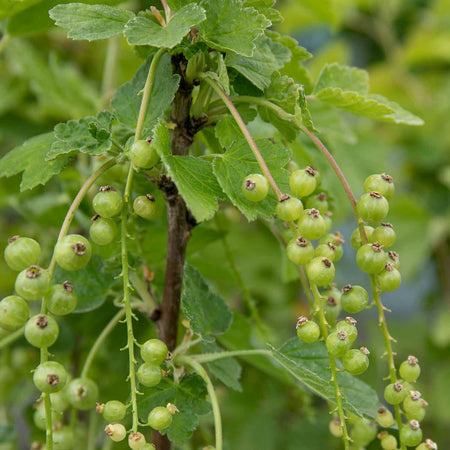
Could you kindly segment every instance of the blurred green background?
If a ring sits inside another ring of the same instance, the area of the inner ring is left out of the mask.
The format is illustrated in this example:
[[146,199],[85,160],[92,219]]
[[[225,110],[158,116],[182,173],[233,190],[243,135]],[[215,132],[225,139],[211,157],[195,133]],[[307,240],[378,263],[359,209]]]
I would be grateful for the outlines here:
[[[393,311],[387,316],[392,334],[399,340],[395,347],[398,362],[411,353],[419,357],[422,371],[419,388],[430,405],[423,425],[424,436],[434,439],[441,448],[450,448],[450,265],[449,239],[450,139],[450,4],[449,0],[418,0],[284,0],[276,5],[286,20],[273,28],[294,37],[315,56],[296,77],[309,93],[324,63],[338,62],[363,68],[370,72],[371,92],[381,93],[424,119],[426,125],[417,128],[382,124],[342,113],[330,114],[311,102],[311,114],[320,133],[345,173],[355,194],[360,195],[365,176],[385,171],[395,178],[396,192],[388,219],[395,226],[398,240],[394,249],[401,254],[403,284],[397,292],[384,294],[385,305]],[[31,15],[27,9],[13,17],[17,36],[4,43],[0,56],[0,152],[1,156],[29,137],[51,130],[56,123],[93,114],[101,107],[103,70],[107,44],[101,41],[90,44],[68,40],[45,19],[46,12],[55,2],[37,2]],[[233,306],[244,313],[242,290],[236,282],[224,247],[225,243],[265,322],[271,326],[271,343],[278,345],[294,335],[295,318],[307,309],[300,285],[290,274],[280,246],[264,222],[247,223],[235,210],[224,206],[220,215],[220,230],[216,220],[196,227],[188,258]],[[219,388],[228,449],[339,449],[339,441],[326,432],[329,420],[327,404],[294,386],[286,384],[245,363],[242,378],[243,393]],[[44,251],[43,261],[47,261],[66,210],[83,179],[91,172],[94,162],[81,158],[46,186],[19,194],[20,177],[0,180],[0,251],[11,235],[20,234],[38,239]],[[11,348],[0,351],[0,423],[12,424],[21,432],[16,448],[26,448],[30,441],[43,435],[32,427],[33,402],[38,397],[28,372],[37,362],[37,352],[20,339]],[[335,229],[339,229],[346,239],[344,259],[337,266],[339,286],[349,283],[368,285],[368,279],[357,269],[348,239],[355,226],[344,192],[324,160],[308,142],[302,139],[295,144],[294,160],[301,165],[312,162],[321,171],[323,183],[333,198]],[[64,319],[61,336],[53,351],[76,370],[98,331],[114,313],[108,285],[104,290],[105,303],[98,310]],[[123,344],[124,330],[117,328],[101,353],[94,371],[104,380],[103,395],[126,396],[125,355],[116,351]],[[375,311],[358,314],[361,339],[372,350],[371,367],[363,377],[381,393],[387,371]],[[147,264],[156,272],[155,293],[160,294],[165,240],[163,210],[147,236],[138,244]],[[142,60],[122,41],[118,41],[120,52],[115,87],[130,79]],[[12,293],[15,275],[1,260],[0,265],[0,296]],[[87,200],[75,219],[79,230],[85,229],[92,214]],[[203,426],[186,449],[202,448],[212,429]],[[155,333],[149,319],[144,317],[137,326],[140,337]],[[106,181],[122,176],[119,168],[106,174]],[[150,6],[146,3],[129,3],[135,11]],[[254,134],[265,134],[260,124],[254,124]],[[20,25],[32,17],[26,28]],[[370,449],[380,446],[376,440]]]

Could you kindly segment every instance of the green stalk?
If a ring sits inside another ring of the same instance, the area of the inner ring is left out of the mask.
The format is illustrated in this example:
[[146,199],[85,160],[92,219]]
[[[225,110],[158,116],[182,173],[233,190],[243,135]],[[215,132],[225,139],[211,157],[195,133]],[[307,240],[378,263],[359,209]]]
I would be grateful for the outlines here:
[[190,366],[205,382],[212,406],[215,426],[215,450],[223,450],[222,424],[220,410],[216,394],[212,383],[207,373],[201,364],[191,358],[186,356],[178,357],[178,363],[183,364]]
[[244,356],[242,357],[254,355],[272,356],[272,351],[263,349],[250,349],[248,350],[226,351],[214,353],[207,353],[196,355],[191,355],[190,358],[195,361],[201,363],[205,363],[215,361],[220,359],[238,356]]
[[116,72],[118,56],[120,45],[120,36],[116,36],[109,39],[107,44],[106,55],[104,64],[102,80],[101,91],[103,106],[107,106],[110,100],[110,97],[113,91],[116,78]]
[[24,331],[24,327],[22,327],[0,340],[0,349],[1,349],[7,346],[18,339],[23,335]]

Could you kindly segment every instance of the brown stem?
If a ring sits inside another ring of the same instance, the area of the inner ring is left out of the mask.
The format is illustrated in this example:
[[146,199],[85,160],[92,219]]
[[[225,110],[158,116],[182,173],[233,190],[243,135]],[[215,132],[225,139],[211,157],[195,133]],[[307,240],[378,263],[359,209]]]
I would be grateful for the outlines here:
[[[186,247],[190,237],[192,228],[195,224],[195,220],[189,212],[183,199],[179,194],[175,184],[166,177],[162,177],[160,187],[166,200],[167,210],[167,227],[168,233],[167,244],[166,267],[161,317],[157,323],[160,338],[166,343],[171,352],[176,348],[181,294]],[[173,155],[187,155],[195,132],[189,113],[191,105],[192,86],[186,83],[184,77],[186,61],[182,55],[175,55],[172,60],[175,72],[181,74],[181,82],[172,104],[171,119],[175,126],[171,133],[171,151]],[[167,437],[155,432],[153,438],[157,450],[170,450],[171,446]]]

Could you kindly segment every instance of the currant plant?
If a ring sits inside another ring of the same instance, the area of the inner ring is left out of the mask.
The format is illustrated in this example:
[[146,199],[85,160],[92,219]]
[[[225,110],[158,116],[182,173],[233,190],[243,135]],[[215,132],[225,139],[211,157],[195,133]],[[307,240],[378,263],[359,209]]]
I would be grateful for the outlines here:
[[[0,177],[22,173],[22,191],[45,183],[71,166],[90,170],[66,213],[52,251],[41,257],[41,243],[28,237],[13,236],[5,249],[5,261],[17,274],[14,293],[0,301],[1,350],[22,336],[40,352],[31,376],[38,391],[34,420],[36,428],[45,431],[32,447],[48,449],[97,448],[97,442],[122,442],[132,449],[165,449],[186,444],[199,426],[199,417],[213,412],[214,434],[204,433],[202,444],[218,450],[226,448],[218,392],[212,380],[217,379],[232,388],[239,389],[240,365],[234,357],[289,375],[328,403],[332,419],[328,427],[346,449],[361,449],[378,437],[382,449],[437,448],[431,439],[424,441],[421,426],[427,404],[415,386],[422,369],[415,355],[397,365],[381,294],[399,289],[401,278],[399,255],[391,248],[396,242],[395,224],[387,223],[395,190],[392,176],[368,173],[357,201],[342,170],[324,143],[314,123],[317,107],[331,112],[336,108],[364,117],[404,125],[421,126],[422,120],[385,97],[369,93],[367,72],[335,63],[323,66],[313,88],[307,89],[303,62],[312,56],[292,38],[269,29],[280,17],[270,1],[206,0],[199,2],[164,0],[161,6],[139,11],[101,4],[70,3],[54,5],[48,16],[74,40],[108,40],[107,72],[120,35],[144,61],[131,80],[117,88],[98,115],[73,118],[15,148],[0,161]],[[236,266],[220,224],[230,204],[249,221],[262,221],[285,247],[285,259],[300,281],[309,305],[296,322],[296,335],[278,348]],[[242,292],[258,339],[224,338],[240,319],[249,325],[206,281],[198,269],[185,261],[196,231],[215,219],[215,236],[221,237],[234,280]],[[118,311],[97,334],[80,367],[58,361],[57,343],[64,339],[65,318],[102,306],[91,299],[91,280],[100,276],[105,295]],[[328,163],[328,177],[337,177],[347,196],[357,224],[351,238],[356,264],[369,277],[371,293],[349,280],[339,288],[335,279],[344,250],[342,232],[333,229],[333,212],[339,208],[316,161]],[[375,307],[387,361],[388,376],[382,403],[371,386],[357,378],[367,370],[372,358],[353,316],[338,319],[341,309],[352,315]],[[112,354],[127,353],[127,366],[116,398],[106,398],[104,392],[107,375],[93,372],[112,333],[120,331],[122,344]],[[166,238],[165,263],[161,271],[151,270],[148,241]],[[308,144],[317,149],[303,168],[293,164],[295,150]],[[138,319],[149,320],[144,340],[138,337]],[[85,422],[90,423],[86,443],[77,437]]]

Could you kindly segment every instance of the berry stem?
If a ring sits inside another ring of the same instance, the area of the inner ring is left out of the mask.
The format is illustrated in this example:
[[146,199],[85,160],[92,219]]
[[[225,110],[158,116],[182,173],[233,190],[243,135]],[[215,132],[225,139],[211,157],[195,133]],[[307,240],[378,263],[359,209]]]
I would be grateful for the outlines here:
[[250,349],[248,350],[226,351],[214,353],[205,353],[197,355],[192,355],[190,358],[198,362],[203,363],[215,361],[220,359],[232,357],[237,356],[243,356],[243,357],[247,356],[256,355],[271,356],[273,355],[271,350],[259,349]]
[[53,448],[53,444],[52,423],[52,419],[51,415],[52,415],[50,395],[46,393],[42,393],[43,398],[44,402],[45,411],[46,433],[46,447],[48,450],[52,450]]
[[212,406],[215,426],[215,450],[223,450],[222,426],[221,415],[219,405],[215,391],[212,383],[207,373],[201,364],[191,358],[186,356],[178,357],[178,363],[183,364],[190,366],[205,382]]
[[11,333],[2,339],[0,341],[0,349],[6,347],[18,339],[22,336],[23,336],[25,327],[22,327],[17,330]]
[[107,44],[106,55],[103,70],[101,89],[102,101],[104,107],[107,107],[111,98],[116,78],[116,71],[119,52],[120,46],[120,38],[117,36],[109,39]]
[[[335,359],[333,356],[328,353],[331,374],[335,392],[337,410],[342,430],[342,437],[344,444],[344,448],[348,450],[350,439],[348,433],[343,405],[342,402],[343,395],[340,390],[337,377],[337,369]],[[328,326],[320,299],[322,298],[316,284],[310,284],[319,318],[319,324],[324,341],[326,341],[328,334]]]

